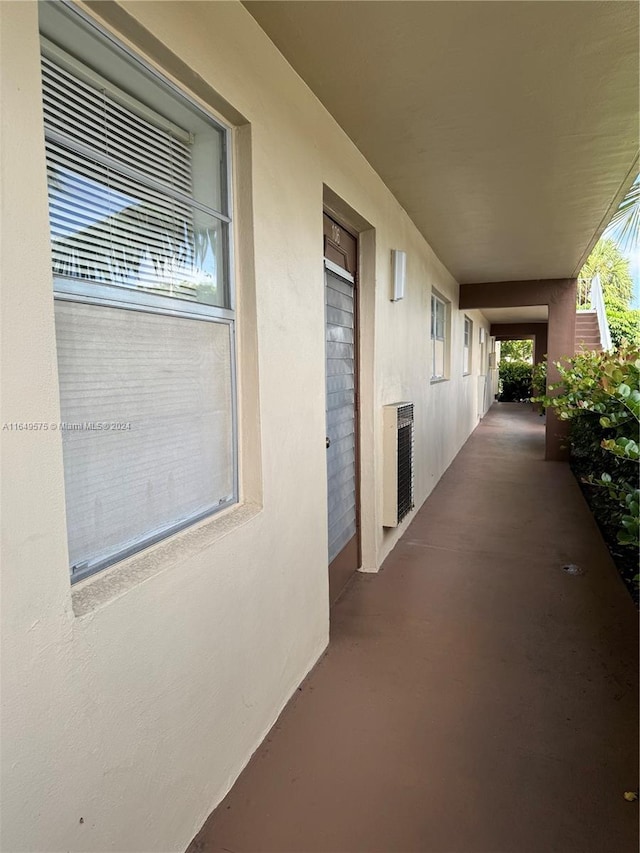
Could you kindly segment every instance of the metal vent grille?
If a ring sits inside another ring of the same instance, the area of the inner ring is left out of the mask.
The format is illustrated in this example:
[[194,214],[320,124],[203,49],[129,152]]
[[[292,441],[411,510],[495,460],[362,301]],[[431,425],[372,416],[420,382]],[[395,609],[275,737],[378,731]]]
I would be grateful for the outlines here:
[[414,404],[406,402],[400,402],[383,406],[383,527],[395,527],[414,509],[413,490],[414,420]]
[[407,404],[398,408],[398,418],[397,427],[398,431],[397,444],[397,517],[400,522],[413,508],[413,425],[414,421],[413,404]]

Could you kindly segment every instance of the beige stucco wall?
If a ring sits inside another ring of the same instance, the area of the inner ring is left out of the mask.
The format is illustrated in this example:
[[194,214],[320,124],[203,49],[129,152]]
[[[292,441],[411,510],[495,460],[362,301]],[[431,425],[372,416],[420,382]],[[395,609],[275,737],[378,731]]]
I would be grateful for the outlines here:
[[[324,297],[321,252],[323,185],[372,226],[363,244],[370,255],[363,269],[363,393],[362,480],[364,569],[376,570],[401,533],[381,528],[381,406],[387,402],[413,400],[416,414],[416,502],[419,507],[477,422],[478,327],[489,325],[474,311],[474,374],[462,378],[463,315],[456,310],[458,287],[377,176],[239,3],[124,3],[125,9],[200,75],[250,123],[238,133],[239,204],[238,229],[239,343],[243,506],[178,535],[71,590],[68,578],[61,441],[57,432],[2,431],[2,851],[181,851],[232,783],[328,640],[324,394]],[[0,2],[2,26],[2,422],[59,422],[59,414],[35,4]],[[451,301],[451,381],[430,385],[429,312],[432,286]],[[407,296],[402,303],[389,302],[391,248],[407,251]]]

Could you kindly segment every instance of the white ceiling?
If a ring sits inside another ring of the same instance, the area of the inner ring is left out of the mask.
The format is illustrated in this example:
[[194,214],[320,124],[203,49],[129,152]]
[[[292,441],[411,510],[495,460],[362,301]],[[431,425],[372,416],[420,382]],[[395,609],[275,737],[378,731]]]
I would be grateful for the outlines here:
[[444,263],[460,283],[569,277],[575,275],[637,171],[638,133],[638,4],[624,0],[508,0],[504,2],[424,2],[381,2],[249,0],[244,4],[300,75],[330,111],[388,185]]

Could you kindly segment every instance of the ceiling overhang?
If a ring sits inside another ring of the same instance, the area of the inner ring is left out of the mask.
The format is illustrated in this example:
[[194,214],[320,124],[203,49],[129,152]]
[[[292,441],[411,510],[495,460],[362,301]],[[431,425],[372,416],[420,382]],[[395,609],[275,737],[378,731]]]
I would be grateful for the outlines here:
[[374,2],[246,1],[245,6],[378,172],[459,283],[574,277],[638,170],[638,6],[635,2],[590,0],[479,2]]
[[496,308],[482,309],[482,312],[491,324],[505,324],[509,325],[519,323],[548,323],[548,305],[539,305],[537,306],[518,306],[506,308]]

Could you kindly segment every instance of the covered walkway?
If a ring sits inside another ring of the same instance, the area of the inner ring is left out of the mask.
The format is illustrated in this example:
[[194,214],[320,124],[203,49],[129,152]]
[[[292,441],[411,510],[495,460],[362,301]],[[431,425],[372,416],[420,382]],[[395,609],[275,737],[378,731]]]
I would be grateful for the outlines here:
[[[637,724],[636,614],[566,463],[544,462],[544,427],[528,406],[496,403],[457,457],[377,575],[357,575],[332,611],[332,643],[228,795],[191,845],[190,851],[241,853],[357,853],[420,851],[424,853],[628,853],[637,849],[637,805],[625,802],[623,792],[636,786]],[[562,570],[567,564],[579,566],[580,575]]]

